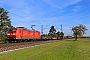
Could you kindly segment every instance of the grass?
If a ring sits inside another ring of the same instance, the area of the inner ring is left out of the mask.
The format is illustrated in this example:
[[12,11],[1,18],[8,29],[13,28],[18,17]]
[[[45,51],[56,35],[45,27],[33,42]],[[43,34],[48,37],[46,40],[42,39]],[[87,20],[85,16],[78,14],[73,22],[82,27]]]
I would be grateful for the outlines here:
[[68,40],[60,41],[47,44],[33,47],[27,48],[24,49],[11,52],[0,54],[0,60],[90,60],[90,39],[88,38],[84,38],[82,39],[78,39],[78,41]]

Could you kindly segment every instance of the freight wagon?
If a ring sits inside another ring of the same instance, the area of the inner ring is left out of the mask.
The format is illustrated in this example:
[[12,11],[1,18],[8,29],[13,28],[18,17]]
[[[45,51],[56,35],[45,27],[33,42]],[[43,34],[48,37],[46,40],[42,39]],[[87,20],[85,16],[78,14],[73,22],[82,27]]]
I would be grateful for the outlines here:
[[33,40],[31,39],[37,40],[41,39],[41,36],[39,31],[37,31],[26,29],[23,27],[18,27],[16,28],[9,28],[7,34],[7,39],[10,43],[14,41],[15,42],[16,41],[17,42],[26,41],[29,40],[27,41]]

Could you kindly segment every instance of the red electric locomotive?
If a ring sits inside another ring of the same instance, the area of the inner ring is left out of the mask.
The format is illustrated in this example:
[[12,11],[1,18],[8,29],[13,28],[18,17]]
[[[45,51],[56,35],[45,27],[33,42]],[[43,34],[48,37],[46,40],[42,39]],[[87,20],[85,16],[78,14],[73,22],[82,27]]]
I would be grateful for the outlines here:
[[16,41],[17,42],[29,40],[34,39],[34,40],[42,38],[41,37],[40,32],[38,31],[30,30],[26,29],[23,27],[19,27],[15,28],[9,28],[7,34],[7,38],[9,42],[15,41],[14,42]]

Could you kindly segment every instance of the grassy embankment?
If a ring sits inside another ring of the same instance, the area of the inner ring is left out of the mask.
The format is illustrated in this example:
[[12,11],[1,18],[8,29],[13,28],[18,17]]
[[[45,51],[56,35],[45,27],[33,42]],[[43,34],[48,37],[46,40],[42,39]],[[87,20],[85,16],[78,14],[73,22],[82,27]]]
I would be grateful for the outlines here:
[[90,60],[90,38],[85,38],[83,39],[78,39],[78,41],[68,40],[60,41],[56,42],[43,45],[39,46],[32,47],[24,49],[11,52],[0,54],[0,60]]

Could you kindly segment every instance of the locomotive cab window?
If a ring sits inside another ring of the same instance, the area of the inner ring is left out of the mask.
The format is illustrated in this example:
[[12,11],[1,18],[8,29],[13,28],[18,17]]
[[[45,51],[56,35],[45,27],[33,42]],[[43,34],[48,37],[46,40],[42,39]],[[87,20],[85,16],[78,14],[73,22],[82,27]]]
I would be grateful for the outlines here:
[[16,32],[16,30],[10,30],[7,32]]

